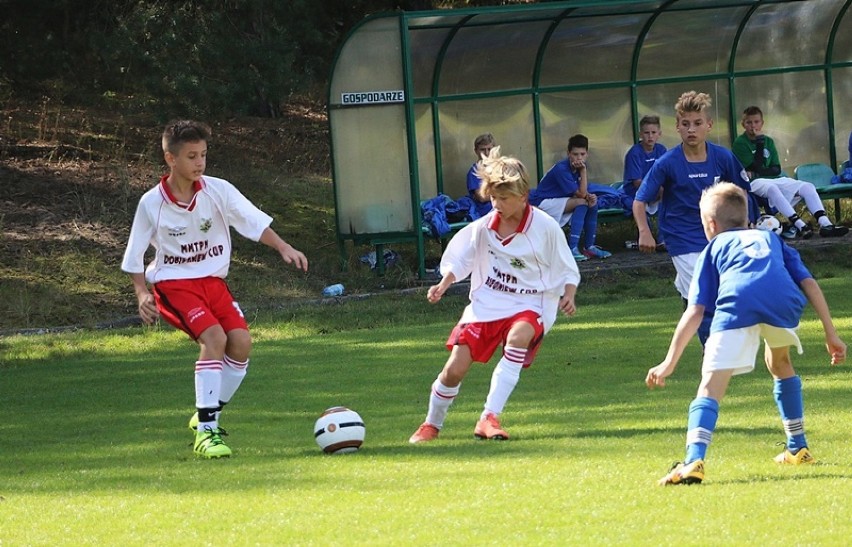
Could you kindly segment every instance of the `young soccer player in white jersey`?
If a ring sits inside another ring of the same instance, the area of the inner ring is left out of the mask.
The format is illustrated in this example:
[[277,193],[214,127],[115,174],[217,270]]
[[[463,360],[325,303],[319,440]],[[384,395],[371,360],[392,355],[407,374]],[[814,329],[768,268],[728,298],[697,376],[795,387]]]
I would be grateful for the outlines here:
[[822,291],[802,262],[798,253],[772,232],[747,228],[748,217],[747,194],[732,183],[721,183],[708,188],[700,200],[701,217],[708,244],[698,258],[689,294],[689,305],[678,323],[665,360],[648,371],[645,381],[649,388],[665,386],[665,379],[673,373],[686,346],[696,331],[706,311],[712,313],[711,334],[705,346],[701,380],[696,397],[689,406],[685,458],[658,482],[667,485],[700,483],[704,478],[704,460],[716,426],[720,403],[732,376],[753,371],[760,343],[763,338],[766,365],[774,380],[774,394],[787,438],[785,450],[774,458],[776,463],[798,465],[815,461],[808,448],[804,430],[802,383],[791,363],[789,346],[793,345],[803,352],[796,331],[807,297],[823,326],[826,346],[833,366],[840,363],[846,358],[846,346],[838,336]]
[[[243,314],[224,280],[229,270],[231,250],[230,227],[246,238],[260,242],[276,250],[285,262],[307,272],[308,266],[306,256],[281,239],[270,227],[271,217],[257,208],[228,181],[204,175],[210,130],[207,125],[193,121],[175,121],[166,126],[162,136],[164,157],[171,170],[157,185],[142,196],[137,207],[121,269],[130,274],[138,302],[138,311],[143,321],[149,325],[159,317],[186,333],[199,344],[200,354],[195,364],[196,413],[190,420],[190,427],[195,433],[194,452],[198,457],[217,458],[231,456],[231,449],[223,442],[218,420],[223,406],[230,401],[246,374],[251,346],[251,337]],[[144,253],[152,246],[156,254],[144,269]]]
[[[660,189],[663,189],[659,214],[659,236],[664,241],[676,270],[675,287],[683,299],[687,297],[696,259],[707,243],[702,227],[698,204],[703,190],[721,180],[731,181],[750,192],[747,174],[732,152],[706,140],[713,123],[710,114],[711,99],[708,94],[689,91],[681,95],[675,106],[677,127],[682,143],[669,150],[653,164],[637,191],[633,206],[633,215],[639,231],[639,249],[644,252],[655,252],[656,243],[650,229],[646,212],[648,205],[658,199]],[[698,331],[702,344],[706,338],[707,323]],[[756,210],[751,210],[749,219],[756,220]]]
[[470,277],[470,302],[445,344],[451,353],[443,369],[432,385],[426,420],[409,439],[411,444],[436,440],[450,406],[459,392],[461,383],[473,362],[487,363],[498,346],[502,344],[502,356],[494,370],[484,408],[474,430],[475,437],[481,439],[507,440],[509,435],[501,426],[499,417],[518,381],[522,369],[531,364],[544,336],[554,324],[559,310],[569,316],[575,314],[575,292],[580,279],[579,271],[558,223],[544,212],[528,205],[529,179],[525,166],[515,158],[500,156],[498,146],[479,165],[477,172],[482,182],[480,192],[491,200],[493,208],[490,213],[465,227],[451,239],[442,258],[440,270],[443,277],[439,283],[429,288],[427,298],[432,303],[438,303],[452,283]]

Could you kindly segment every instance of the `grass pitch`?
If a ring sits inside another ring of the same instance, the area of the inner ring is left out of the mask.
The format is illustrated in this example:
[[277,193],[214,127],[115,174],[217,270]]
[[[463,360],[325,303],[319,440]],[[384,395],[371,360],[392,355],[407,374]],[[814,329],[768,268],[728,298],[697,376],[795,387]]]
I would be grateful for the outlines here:
[[[5,414],[0,426],[0,544],[5,545],[328,545],[345,543],[359,545],[558,545],[844,545],[852,535],[852,459],[851,366],[829,367],[819,323],[808,309],[800,332],[806,352],[793,361],[804,382],[807,433],[818,464],[794,468],[777,467],[772,461],[784,436],[772,396],[772,381],[763,367],[732,381],[708,455],[706,480],[703,485],[660,488],[654,484],[683,453],[687,407],[698,384],[700,349],[694,341],[665,390],[648,391],[643,384],[645,371],[663,357],[682,305],[675,295],[634,298],[641,286],[614,298],[600,288],[579,289],[577,317],[558,319],[532,368],[525,371],[502,417],[510,442],[475,441],[472,433],[488,388],[492,366],[473,366],[437,442],[412,447],[406,441],[425,416],[430,385],[448,356],[441,344],[467,300],[462,294],[429,307],[423,293],[371,298],[256,317],[253,327],[255,345],[249,376],[222,419],[234,457],[216,462],[195,460],[186,423],[192,412],[194,345],[170,328],[0,338],[0,396]],[[364,417],[368,433],[363,450],[353,455],[326,456],[313,441],[313,424],[325,407],[347,405]],[[821,280],[842,337],[852,343],[852,280],[840,275]]]

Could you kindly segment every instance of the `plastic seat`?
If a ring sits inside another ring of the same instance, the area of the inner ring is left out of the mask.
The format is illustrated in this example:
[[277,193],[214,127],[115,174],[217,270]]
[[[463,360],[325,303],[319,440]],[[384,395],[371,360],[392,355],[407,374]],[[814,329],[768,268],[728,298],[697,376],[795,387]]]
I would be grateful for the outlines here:
[[828,165],[820,163],[808,163],[797,166],[794,172],[794,178],[805,181],[811,182],[817,188],[831,185],[831,181],[835,174],[833,170]]

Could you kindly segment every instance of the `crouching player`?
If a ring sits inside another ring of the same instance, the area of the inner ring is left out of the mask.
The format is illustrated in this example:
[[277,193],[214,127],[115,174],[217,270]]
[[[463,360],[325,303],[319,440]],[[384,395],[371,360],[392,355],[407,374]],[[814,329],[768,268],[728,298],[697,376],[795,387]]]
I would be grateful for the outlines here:
[[798,253],[772,232],[747,228],[748,215],[747,198],[743,190],[731,183],[719,183],[704,190],[700,202],[701,221],[709,244],[698,258],[689,293],[688,306],[677,326],[666,359],[648,371],[645,382],[649,388],[665,386],[665,379],[673,373],[686,345],[695,333],[706,309],[713,313],[710,334],[705,347],[701,379],[696,399],[689,405],[685,459],[659,481],[660,485],[700,483],[704,478],[704,459],[716,425],[720,402],[733,375],[752,372],[762,337],[765,347],[765,362],[774,380],[774,394],[787,438],[785,450],[774,459],[779,464],[803,464],[815,461],[809,450],[804,431],[802,384],[791,363],[789,346],[794,345],[803,352],[796,331],[807,297],[822,324],[832,366],[841,363],[846,358],[846,345],[838,336],[822,291],[802,262]]
[[451,353],[443,369],[432,385],[426,420],[408,440],[413,444],[437,439],[450,406],[459,392],[461,383],[473,362],[487,363],[498,346],[502,344],[502,355],[493,372],[490,388],[480,419],[474,429],[475,438],[505,440],[510,436],[501,427],[499,417],[518,381],[522,369],[531,364],[544,335],[555,322],[559,310],[569,316],[575,314],[575,292],[580,279],[578,268],[558,223],[548,215],[528,204],[529,180],[525,167],[516,158],[499,156],[498,146],[477,166],[477,175],[482,181],[479,192],[493,204],[492,211],[464,228],[449,241],[440,265],[442,280],[428,290],[427,298],[432,303],[439,302],[452,283],[470,277],[470,302],[452,331],[446,344]]

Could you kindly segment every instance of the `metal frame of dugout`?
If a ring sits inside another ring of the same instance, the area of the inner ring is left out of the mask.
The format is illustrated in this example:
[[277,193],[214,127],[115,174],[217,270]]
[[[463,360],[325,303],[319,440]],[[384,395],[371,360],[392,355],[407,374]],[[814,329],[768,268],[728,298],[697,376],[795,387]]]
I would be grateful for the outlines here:
[[537,182],[548,167],[563,157],[569,135],[581,132],[590,138],[590,180],[607,184],[621,179],[624,153],[637,140],[639,119],[647,113],[661,116],[664,145],[678,145],[673,106],[681,92],[693,89],[710,93],[714,101],[712,141],[728,147],[739,131],[740,112],[748,105],[759,105],[765,114],[767,132],[777,142],[783,167],[788,173],[802,163],[820,162],[837,167],[852,125],[852,0],[679,0],[657,1],[599,0],[559,2],[469,9],[382,13],[366,18],[350,31],[335,55],[328,87],[328,110],[337,235],[342,267],[349,265],[346,243],[374,245],[380,265],[382,246],[397,242],[415,245],[419,276],[424,278],[427,236],[421,228],[420,202],[443,192],[455,199],[466,193],[465,175],[473,161],[473,140],[479,133],[492,132],[505,153],[521,158]]

